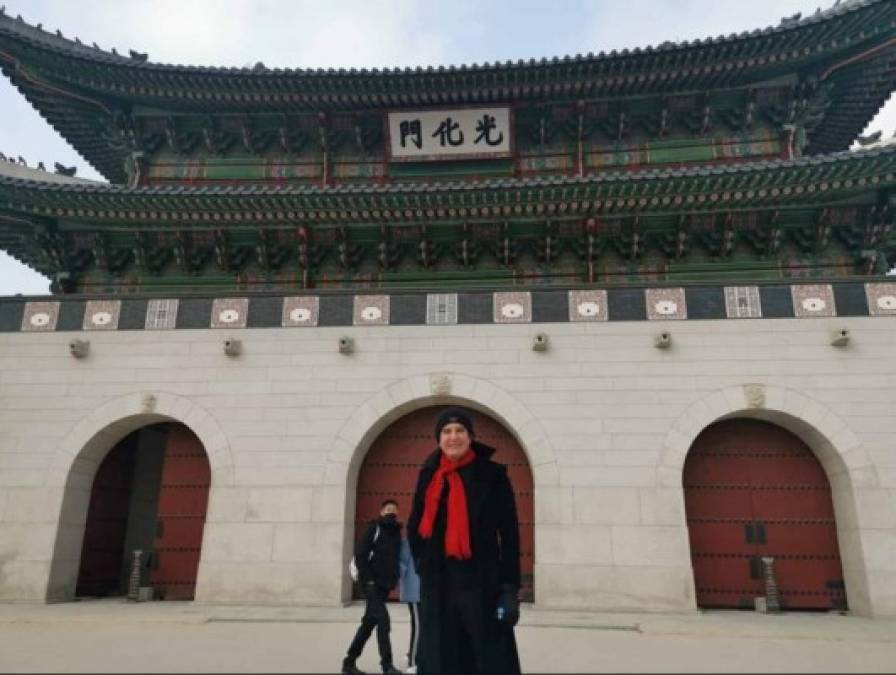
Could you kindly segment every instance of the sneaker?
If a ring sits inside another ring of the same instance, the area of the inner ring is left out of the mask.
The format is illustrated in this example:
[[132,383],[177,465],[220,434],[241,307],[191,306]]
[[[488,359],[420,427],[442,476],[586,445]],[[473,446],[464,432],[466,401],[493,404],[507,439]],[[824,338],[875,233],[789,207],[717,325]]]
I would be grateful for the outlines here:
[[413,665],[415,666],[409,666],[404,672],[408,674],[413,674],[415,675],[417,672],[417,666]]
[[360,670],[353,661],[343,661],[341,673],[345,675],[366,675],[364,671]]
[[382,665],[382,670],[385,675],[394,675],[399,674],[402,672],[396,668],[392,664]]

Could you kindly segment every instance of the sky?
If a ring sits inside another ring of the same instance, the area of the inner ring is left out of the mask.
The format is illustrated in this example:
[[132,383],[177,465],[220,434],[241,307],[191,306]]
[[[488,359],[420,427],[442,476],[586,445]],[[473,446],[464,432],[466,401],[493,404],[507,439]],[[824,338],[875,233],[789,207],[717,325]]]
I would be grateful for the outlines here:
[[[152,62],[214,66],[250,66],[261,60],[267,67],[376,67],[453,65],[582,54],[730,34],[778,24],[782,17],[829,7],[834,0],[549,0],[452,0],[448,3],[419,0],[83,0],[1,0],[10,16],[21,14],[26,21],[63,34],[127,54],[129,49],[148,53]],[[29,165],[60,163],[78,166],[78,177],[102,178],[51,128],[6,79],[0,76],[0,153],[24,157]],[[0,295],[48,293],[48,281],[0,251]],[[882,130],[886,138],[896,130],[896,102],[892,98],[865,131]]]

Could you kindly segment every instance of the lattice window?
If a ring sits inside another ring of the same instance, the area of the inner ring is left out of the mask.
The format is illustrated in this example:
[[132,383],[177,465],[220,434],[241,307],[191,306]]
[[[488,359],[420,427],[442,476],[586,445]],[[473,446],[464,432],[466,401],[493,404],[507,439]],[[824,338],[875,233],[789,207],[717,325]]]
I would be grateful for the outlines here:
[[742,287],[725,287],[726,312],[729,318],[759,318],[762,316],[760,298],[758,287],[752,286],[746,286]]
[[429,294],[427,297],[427,324],[434,325],[443,325],[456,324],[458,319],[458,306],[456,294]]
[[175,328],[178,308],[178,299],[164,299],[162,300],[150,300],[148,304],[145,327],[147,329],[171,329]]

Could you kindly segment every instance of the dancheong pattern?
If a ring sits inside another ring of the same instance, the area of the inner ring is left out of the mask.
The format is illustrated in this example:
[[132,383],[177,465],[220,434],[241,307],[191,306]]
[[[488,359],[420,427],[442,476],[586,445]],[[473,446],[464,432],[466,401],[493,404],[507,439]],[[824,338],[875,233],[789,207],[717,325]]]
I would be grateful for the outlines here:
[[[434,294],[265,296],[211,299],[195,298],[141,300],[136,299],[83,301],[64,299],[59,301],[0,299],[0,331],[125,330],[185,328],[216,328],[223,329],[334,326],[440,325],[463,323],[531,323],[564,321],[577,322],[636,320],[667,321],[709,319],[846,317],[850,316],[896,316],[896,282],[844,282],[828,284],[674,287],[635,289],[617,289],[440,293]],[[265,308],[252,315],[253,302]],[[632,302],[634,292],[644,302]],[[58,319],[64,313],[67,324]]]

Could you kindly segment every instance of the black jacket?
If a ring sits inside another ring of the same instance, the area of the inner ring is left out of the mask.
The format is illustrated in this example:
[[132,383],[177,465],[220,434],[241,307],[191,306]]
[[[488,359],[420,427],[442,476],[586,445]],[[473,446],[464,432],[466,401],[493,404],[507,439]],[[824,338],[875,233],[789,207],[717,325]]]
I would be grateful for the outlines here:
[[[493,653],[489,655],[489,672],[515,673],[520,669],[513,629],[497,622],[494,617],[495,607],[502,590],[508,587],[518,589],[520,582],[520,557],[519,528],[513,491],[505,467],[488,459],[496,450],[478,442],[473,442],[476,460],[457,471],[465,488],[469,520],[472,555],[469,571],[473,578],[473,587],[478,588],[489,643]],[[441,605],[446,593],[447,582],[444,550],[445,514],[445,486],[431,539],[425,540],[420,537],[418,527],[423,514],[426,490],[440,462],[441,451],[437,449],[427,459],[420,470],[411,513],[408,523],[408,538],[421,580],[421,628],[418,657],[419,673],[439,673],[456,671],[475,672],[475,666],[462,661],[468,654],[457,654],[457,644],[442,645],[444,639],[454,640],[444,634],[441,622]]]
[[[397,585],[400,573],[401,524],[395,520],[382,517],[370,524],[355,548],[355,564],[358,570],[359,582],[362,586],[371,581],[375,583],[377,587],[387,590],[391,590]],[[379,528],[379,535],[375,537],[377,528]]]

